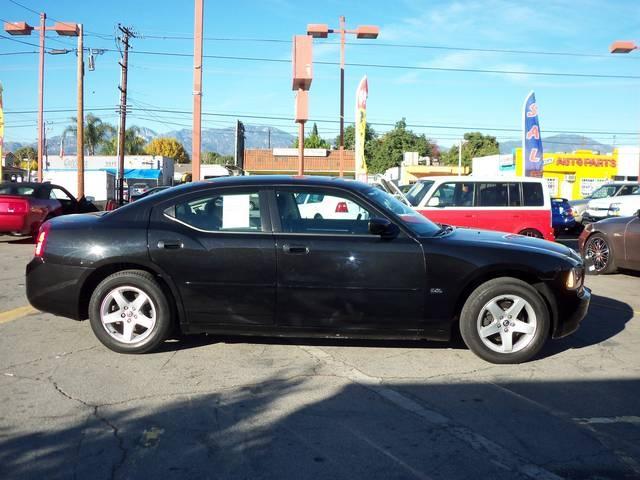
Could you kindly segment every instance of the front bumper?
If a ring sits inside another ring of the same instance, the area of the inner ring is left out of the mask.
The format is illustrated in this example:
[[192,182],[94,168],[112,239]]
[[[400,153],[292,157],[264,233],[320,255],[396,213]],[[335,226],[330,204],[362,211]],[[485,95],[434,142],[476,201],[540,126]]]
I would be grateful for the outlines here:
[[26,289],[27,297],[31,305],[39,310],[78,320],[81,320],[80,307],[82,281],[93,269],[56,264],[44,261],[40,258],[34,257],[26,266]]
[[577,330],[580,324],[587,314],[591,298],[591,290],[586,287],[584,287],[574,292],[566,292],[562,297],[558,299],[558,320],[557,325],[552,335],[554,339],[562,338],[571,334]]

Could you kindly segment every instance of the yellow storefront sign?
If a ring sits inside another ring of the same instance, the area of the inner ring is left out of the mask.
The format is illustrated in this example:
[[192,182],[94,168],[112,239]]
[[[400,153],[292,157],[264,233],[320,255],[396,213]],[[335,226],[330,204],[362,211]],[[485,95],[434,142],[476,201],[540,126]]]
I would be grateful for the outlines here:
[[[543,178],[547,179],[549,190],[552,196],[562,197],[572,200],[584,198],[600,185],[612,180],[617,174],[618,168],[617,154],[599,154],[589,150],[580,150],[570,153],[544,153]],[[518,147],[515,151],[515,173],[519,176],[523,175],[522,149]]]

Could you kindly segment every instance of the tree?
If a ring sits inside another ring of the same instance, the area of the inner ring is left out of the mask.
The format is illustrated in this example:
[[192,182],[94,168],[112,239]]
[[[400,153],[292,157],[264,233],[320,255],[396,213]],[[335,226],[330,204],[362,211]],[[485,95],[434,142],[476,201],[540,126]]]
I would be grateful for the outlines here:
[[13,153],[16,158],[18,162],[19,167],[25,170],[37,170],[37,150],[30,146],[26,146],[18,149]]
[[[106,146],[115,134],[116,130],[114,126],[104,122],[98,117],[90,113],[85,116],[84,127],[84,141],[85,151],[90,155],[95,155],[100,146]],[[70,133],[77,137],[77,117],[71,117],[72,125],[69,125],[63,132],[63,136]]]
[[221,155],[216,152],[203,152],[202,159],[202,164],[214,164],[225,165],[232,164],[234,160],[233,155]]
[[[145,146],[146,142],[145,138],[140,135],[141,129],[135,125],[126,129],[125,134],[125,155],[140,155],[145,153]],[[117,135],[113,135],[108,141],[104,143],[100,153],[107,155],[117,155],[117,145],[119,140]]]
[[[307,137],[305,137],[305,148],[320,148],[329,149],[331,145],[325,140],[319,136],[317,125],[315,122],[313,125],[311,134]],[[293,147],[298,147],[298,137],[293,142]]]
[[367,159],[368,168],[371,173],[383,173],[389,168],[396,167],[400,165],[402,161],[404,152],[417,152],[421,156],[432,156],[434,151],[434,143],[428,139],[424,134],[417,134],[407,128],[405,118],[395,123],[394,128],[380,137],[375,143],[372,157]]
[[145,148],[146,153],[152,155],[159,155],[174,159],[175,162],[179,164],[190,162],[190,158],[183,146],[177,139],[168,137],[159,137],[152,140]]
[[[365,131],[365,143],[364,147],[365,155],[365,159],[368,166],[373,156],[377,145],[376,141],[378,136],[374,129],[368,124],[366,124]],[[344,130],[344,148],[351,150],[355,149],[355,125],[348,125]],[[338,149],[340,142],[339,134],[335,140],[335,148]]]
[[[485,135],[479,132],[468,132],[464,134],[464,141],[462,149],[462,165],[470,167],[472,162],[472,158],[496,154],[499,154],[499,144],[496,137]],[[450,165],[457,165],[459,158],[459,147],[456,143],[446,153],[442,154],[442,159],[445,164]]]

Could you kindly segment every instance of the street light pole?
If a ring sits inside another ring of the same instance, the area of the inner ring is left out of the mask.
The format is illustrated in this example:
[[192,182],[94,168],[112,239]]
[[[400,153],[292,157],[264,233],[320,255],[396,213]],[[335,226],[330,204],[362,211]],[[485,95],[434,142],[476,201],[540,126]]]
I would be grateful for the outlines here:
[[38,141],[37,164],[37,178],[38,182],[42,182],[43,176],[43,155],[44,145],[43,132],[44,128],[43,121],[43,110],[44,88],[44,52],[45,54],[46,13],[40,13],[39,46],[39,95],[38,118]]
[[[630,53],[635,50],[639,49],[638,45],[633,41],[614,41],[610,47],[610,53],[615,54],[626,54]],[[638,182],[640,185],[640,148],[639,151],[639,161]]]
[[343,162],[344,142],[344,87],[345,65],[345,44],[346,34],[354,34],[359,39],[374,39],[378,37],[379,29],[377,26],[359,26],[354,30],[346,30],[345,16],[339,16],[339,30],[330,29],[327,24],[309,24],[307,27],[307,34],[315,38],[327,38],[329,33],[336,33],[340,35],[340,108],[339,163],[339,174],[342,178],[344,174]]
[[81,199],[85,196],[84,189],[84,81],[83,44],[83,24],[78,24],[79,29],[77,55],[77,133],[76,137],[77,143],[77,198]]
[[339,176],[343,178],[344,174],[343,160],[344,158],[344,91],[345,61],[345,16],[340,16],[339,20],[341,41],[340,52],[340,134],[339,157]]

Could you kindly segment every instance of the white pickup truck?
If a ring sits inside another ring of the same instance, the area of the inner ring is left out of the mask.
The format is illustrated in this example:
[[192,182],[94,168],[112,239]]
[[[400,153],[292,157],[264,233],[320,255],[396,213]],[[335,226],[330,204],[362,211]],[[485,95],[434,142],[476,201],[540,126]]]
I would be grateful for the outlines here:
[[588,202],[587,208],[583,215],[583,221],[588,222],[595,222],[610,217],[623,217],[635,215],[640,209],[640,184],[634,188],[631,194],[627,195],[621,195],[614,197],[595,199]]

